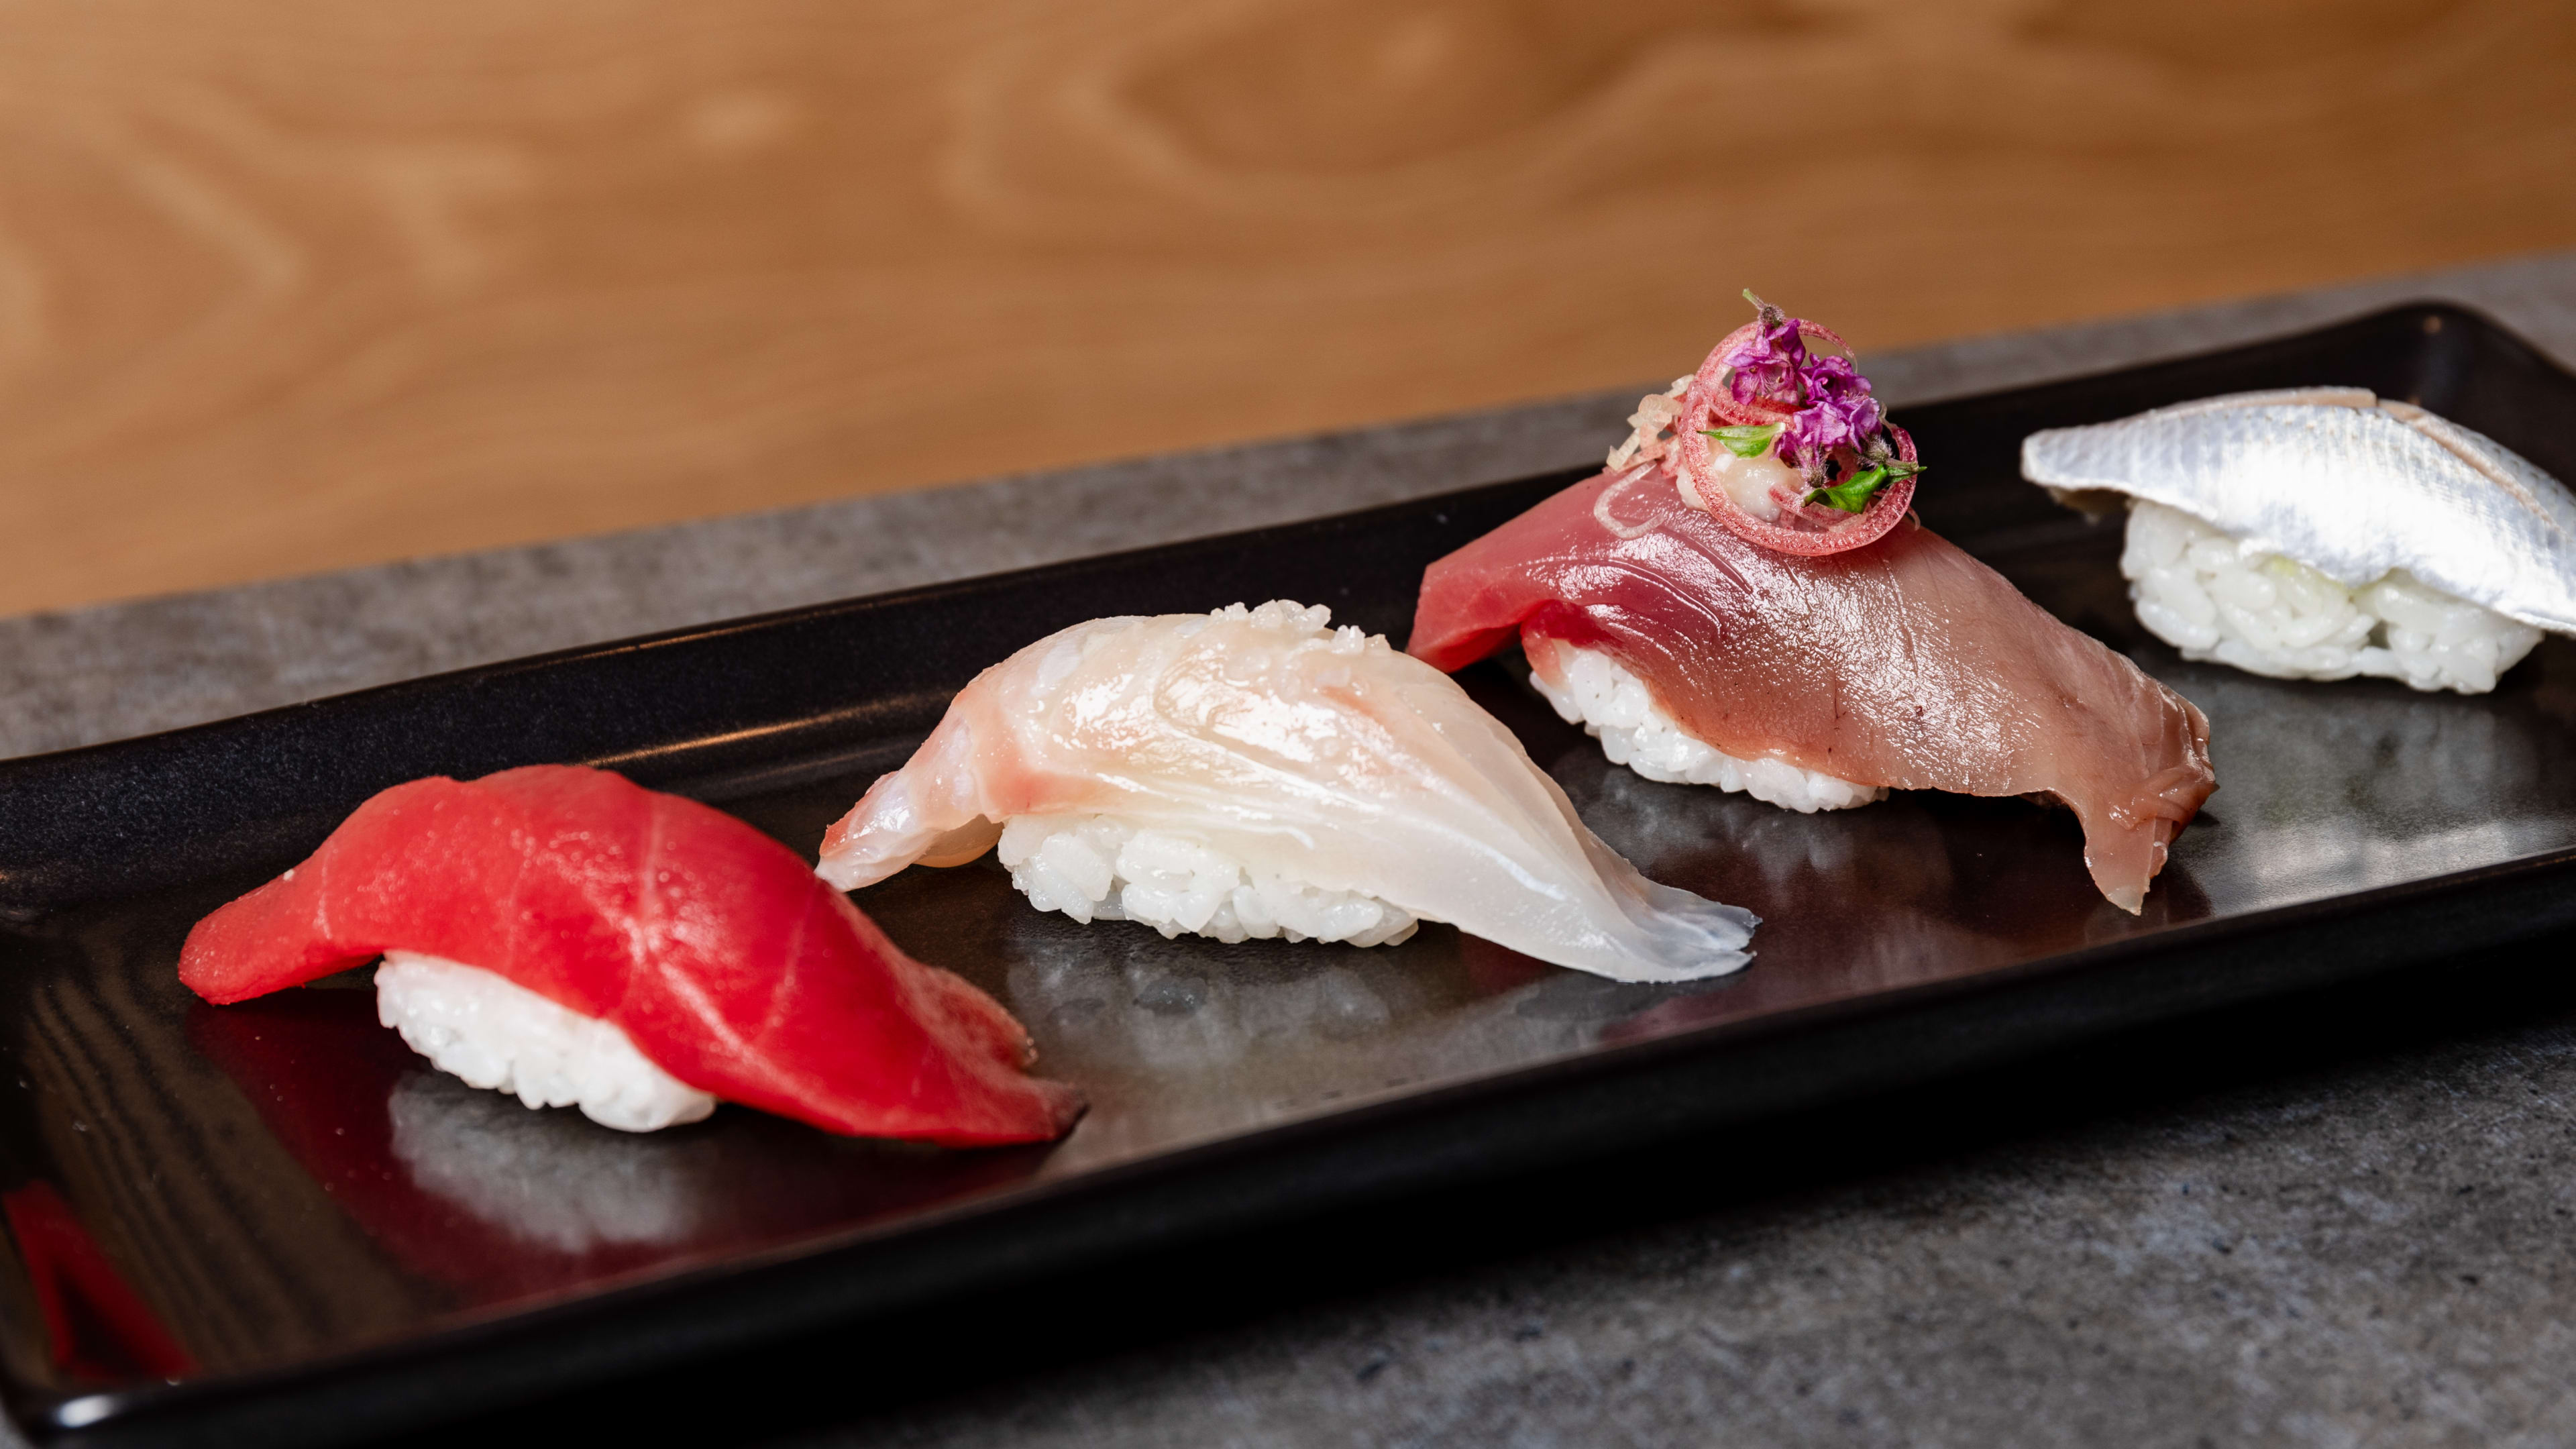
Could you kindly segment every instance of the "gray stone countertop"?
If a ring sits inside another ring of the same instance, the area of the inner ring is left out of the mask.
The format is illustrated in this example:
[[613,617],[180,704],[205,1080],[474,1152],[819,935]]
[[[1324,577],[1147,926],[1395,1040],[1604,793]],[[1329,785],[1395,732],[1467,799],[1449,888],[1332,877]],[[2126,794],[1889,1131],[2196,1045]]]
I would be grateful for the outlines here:
[[[794,1439],[802,1445],[1735,1444],[2532,1444],[2576,1441],[2576,1017],[2563,1003],[2519,1022],[2486,1021],[2159,1096],[1843,1179],[1668,1199],[1650,1222],[1620,1221],[1360,1293],[911,1406]],[[67,748],[546,649],[1358,507],[1598,458],[1641,388],[1534,406],[0,621],[0,756]],[[2196,351],[2431,296],[2476,306],[2562,359],[2576,359],[2576,253],[2173,313],[1868,357],[1880,394],[1899,405]]]

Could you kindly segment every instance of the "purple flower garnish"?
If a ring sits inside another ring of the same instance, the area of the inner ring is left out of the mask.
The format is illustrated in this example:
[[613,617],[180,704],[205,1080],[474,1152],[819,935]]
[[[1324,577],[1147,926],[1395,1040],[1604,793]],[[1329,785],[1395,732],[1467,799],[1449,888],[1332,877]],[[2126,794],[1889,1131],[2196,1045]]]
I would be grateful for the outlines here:
[[[1758,310],[1754,334],[1721,357],[1729,392],[1737,403],[1765,402],[1792,409],[1776,433],[1776,455],[1800,468],[1814,488],[1822,490],[1831,475],[1828,457],[1839,449],[1859,454],[1870,467],[1872,492],[1895,465],[1884,433],[1885,411],[1849,358],[1833,354],[1813,355],[1806,350],[1799,322],[1747,291],[1744,295]],[[1904,477],[1921,470],[1918,465],[1904,465]],[[1845,460],[1846,479],[1860,477]],[[1744,452],[1731,438],[1727,446]]]
[[1765,399],[1792,405],[1806,398],[1799,385],[1800,371],[1809,361],[1797,321],[1755,297],[1747,290],[1745,294],[1758,308],[1758,323],[1755,335],[1729,352],[1721,361],[1730,371],[1727,387],[1738,403]]
[[1860,448],[1881,430],[1884,420],[1883,407],[1870,394],[1870,383],[1858,374],[1850,359],[1829,354],[1807,358],[1798,370],[1806,405],[1790,416],[1780,442],[1782,456],[1797,458],[1803,464],[1838,447]]

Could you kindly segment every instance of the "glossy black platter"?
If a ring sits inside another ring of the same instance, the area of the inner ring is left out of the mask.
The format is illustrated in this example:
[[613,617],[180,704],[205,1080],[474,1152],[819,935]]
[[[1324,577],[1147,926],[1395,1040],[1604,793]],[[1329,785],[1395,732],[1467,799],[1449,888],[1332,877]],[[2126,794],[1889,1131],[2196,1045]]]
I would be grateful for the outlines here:
[[1084,618],[1296,597],[1401,640],[1421,567],[1580,476],[1543,476],[1332,519],[788,613],[451,674],[135,741],[0,764],[0,1370],[10,1414],[31,1437],[83,1443],[329,1443],[692,1365],[1184,1250],[1210,1272],[1259,1257],[1265,1230],[2013,1062],[2110,1034],[2576,928],[2576,641],[2552,637],[2487,697],[2425,696],[2385,682],[2292,685],[2183,662],[2134,625],[2116,569],[2118,526],[2061,511],[2016,472],[2023,435],[2222,391],[2331,382],[2422,402],[2576,479],[2576,379],[2472,313],[2423,305],[2224,353],[1901,411],[1934,469],[1916,498],[1921,515],[2061,617],[2122,649],[2208,712],[2221,788],[2135,919],[2089,889],[2072,819],[2020,802],[1910,796],[1817,818],[1629,776],[1492,662],[1464,676],[1612,844],[1657,878],[1751,907],[1766,919],[1750,970],[1686,988],[1621,986],[1545,967],[1435,926],[1396,949],[1212,943],[1034,913],[993,864],[903,874],[857,898],[911,952],[993,990],[1033,1029],[1049,1072],[1081,1083],[1095,1107],[1070,1139],[1048,1148],[955,1154],[838,1140],[739,1108],[655,1137],[631,1138],[442,1079],[372,1020],[362,974],[220,1011],[193,1001],[171,969],[194,918],[297,858],[367,794],[410,777],[580,760],[722,804],[806,853],[875,773],[900,760],[974,671],[1041,635]]

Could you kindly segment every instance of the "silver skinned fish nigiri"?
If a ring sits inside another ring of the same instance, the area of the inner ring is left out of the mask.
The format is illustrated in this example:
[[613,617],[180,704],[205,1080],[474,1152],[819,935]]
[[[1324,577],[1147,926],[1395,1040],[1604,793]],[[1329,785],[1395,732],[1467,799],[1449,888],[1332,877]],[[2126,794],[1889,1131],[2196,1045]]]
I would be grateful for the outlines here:
[[[2538,641],[2537,631],[2576,633],[2576,496],[2549,474],[2496,441],[2411,404],[2382,400],[2364,388],[2320,387],[2211,397],[2103,424],[2035,432],[2023,442],[2023,474],[2069,502],[2109,491],[2136,501],[2124,570],[2135,583],[2141,619],[2188,654],[2288,677],[2333,678],[2361,672],[2401,677],[2421,688],[2481,689]],[[2465,649],[2479,656],[2460,668],[2423,661]]]

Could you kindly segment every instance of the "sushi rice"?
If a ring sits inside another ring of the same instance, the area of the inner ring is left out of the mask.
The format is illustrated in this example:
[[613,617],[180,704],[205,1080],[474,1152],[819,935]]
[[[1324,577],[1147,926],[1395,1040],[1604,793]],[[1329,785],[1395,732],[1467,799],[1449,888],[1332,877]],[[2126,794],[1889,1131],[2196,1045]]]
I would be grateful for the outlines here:
[[1806,769],[1775,758],[1738,759],[1690,735],[1658,706],[1645,683],[1607,654],[1543,637],[1524,637],[1532,665],[1531,683],[1562,718],[1601,740],[1605,756],[1651,781],[1710,785],[1802,813],[1851,808],[1885,798],[1886,788],[1865,786]]
[[2402,680],[2416,689],[2483,693],[2539,643],[2541,630],[2429,587],[2399,568],[2355,590],[2291,558],[2239,539],[2181,510],[2138,498],[2132,501],[2121,565],[2140,621],[2189,659],[2216,662],[2276,678],[2332,680],[2362,675]]
[[703,1119],[713,1111],[718,1098],[677,1080],[640,1052],[617,1025],[578,1013],[490,971],[428,955],[387,951],[376,973],[379,1019],[438,1067],[475,1087],[513,1093],[529,1108],[575,1105],[591,1120],[620,1131],[643,1132]]
[[1040,910],[1059,911],[1077,921],[1130,920],[1154,926],[1167,940],[1185,932],[1233,943],[1255,938],[1346,943],[1359,946],[1401,943],[1416,931],[1417,917],[1392,904],[1355,891],[1322,889],[1277,872],[1255,869],[1202,840],[1098,814],[1015,816],[1004,825],[996,852],[1019,890]]

